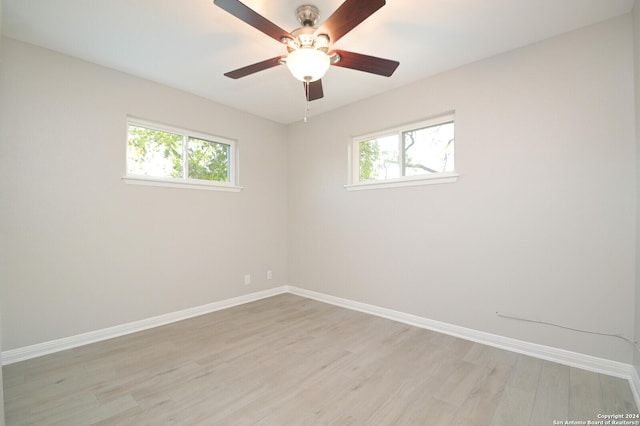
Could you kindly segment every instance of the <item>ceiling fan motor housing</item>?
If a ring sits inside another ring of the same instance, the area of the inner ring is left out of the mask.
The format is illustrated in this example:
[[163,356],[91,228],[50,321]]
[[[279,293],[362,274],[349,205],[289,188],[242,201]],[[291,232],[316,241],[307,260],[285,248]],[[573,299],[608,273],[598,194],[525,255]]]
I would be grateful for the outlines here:
[[326,53],[329,47],[329,40],[327,36],[323,34],[315,34],[317,28],[305,26],[307,27],[301,27],[291,32],[295,39],[284,40],[285,43],[289,52],[301,48],[310,48],[322,51]]
[[289,53],[300,48],[309,48],[327,52],[329,47],[330,41],[328,36],[324,34],[316,34],[317,30],[315,26],[319,18],[319,12],[318,8],[312,5],[304,5],[296,8],[296,16],[302,27],[298,28],[291,32],[293,39],[285,38],[281,40],[287,47]]

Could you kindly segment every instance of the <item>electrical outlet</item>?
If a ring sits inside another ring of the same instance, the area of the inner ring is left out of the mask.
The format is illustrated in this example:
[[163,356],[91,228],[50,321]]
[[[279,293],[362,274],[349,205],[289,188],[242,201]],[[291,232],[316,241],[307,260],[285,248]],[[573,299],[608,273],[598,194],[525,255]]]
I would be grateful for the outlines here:
[[271,280],[273,277],[273,272],[270,270],[268,270],[267,273],[267,280]]
[[251,275],[249,274],[245,274],[244,277],[244,284],[247,285],[251,284]]

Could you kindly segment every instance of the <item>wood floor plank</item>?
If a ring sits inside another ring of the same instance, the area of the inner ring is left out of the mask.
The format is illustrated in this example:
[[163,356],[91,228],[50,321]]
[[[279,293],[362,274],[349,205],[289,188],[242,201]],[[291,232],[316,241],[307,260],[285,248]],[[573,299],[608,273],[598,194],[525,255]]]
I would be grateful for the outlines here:
[[603,398],[604,408],[606,413],[611,413],[638,414],[638,409],[635,405],[633,396],[627,380],[601,374],[599,376]]
[[597,415],[605,412],[603,397],[598,374],[591,373],[577,368],[570,368],[569,405],[569,419],[578,420],[597,420]]
[[553,419],[589,418],[596,412],[637,412],[627,381],[586,372],[292,295],[286,294],[74,349],[6,366],[3,370],[6,424],[11,425],[61,424],[66,426],[85,425],[199,425],[220,424],[249,425],[318,424],[353,425],[372,424],[423,425],[548,425]]
[[535,392],[531,392],[514,386],[508,385],[505,389],[503,397],[501,399],[492,419],[491,426],[529,425],[532,410],[535,398]]
[[542,361],[528,356],[519,356],[513,368],[506,387],[495,412],[491,424],[495,426],[520,425],[527,425],[530,421],[542,368]]
[[552,424],[554,420],[570,420],[569,413],[569,401],[570,367],[547,361],[543,361],[541,369],[539,382],[536,391],[535,401],[531,415],[530,425],[535,425]]

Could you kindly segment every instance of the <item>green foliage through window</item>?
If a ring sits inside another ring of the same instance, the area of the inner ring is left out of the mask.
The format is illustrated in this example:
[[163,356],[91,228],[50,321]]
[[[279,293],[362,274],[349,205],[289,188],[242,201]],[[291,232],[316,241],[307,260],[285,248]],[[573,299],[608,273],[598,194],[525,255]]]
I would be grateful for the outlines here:
[[130,125],[129,130],[127,159],[128,163],[128,173],[148,176],[181,178],[183,174],[182,153],[183,136],[176,134]]
[[370,141],[365,141],[360,143],[359,155],[360,157],[360,180],[363,181],[374,179],[376,175],[376,168],[375,164],[380,156],[380,148],[378,143],[375,139]]
[[212,180],[225,182],[229,180],[229,167],[230,145],[194,138],[189,138],[188,145],[189,178],[193,179]]

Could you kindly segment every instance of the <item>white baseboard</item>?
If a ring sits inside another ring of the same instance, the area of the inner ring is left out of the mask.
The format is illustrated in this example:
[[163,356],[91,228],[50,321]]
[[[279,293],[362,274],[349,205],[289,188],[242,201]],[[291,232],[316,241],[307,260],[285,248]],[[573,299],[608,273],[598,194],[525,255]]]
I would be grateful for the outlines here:
[[461,338],[494,347],[590,371],[609,375],[629,380],[636,404],[640,408],[640,379],[636,370],[632,365],[557,348],[542,345],[462,327],[376,306],[324,294],[291,286],[286,286],[287,292],[304,297],[365,313],[370,314],[426,329]]
[[0,354],[1,365],[6,365],[25,360],[109,339],[137,332],[175,322],[239,305],[288,292],[285,286],[248,294],[191,308],[133,322],[90,332],[46,342],[15,349],[4,351]]
[[640,408],[640,378],[637,371],[632,365],[556,348],[519,340],[463,327],[389,309],[337,297],[292,286],[282,286],[276,288],[254,293],[125,324],[43,343],[2,352],[0,356],[1,364],[5,365],[96,342],[113,338],[228,308],[284,293],[288,293],[407,324],[526,355],[590,371],[628,379],[637,405]]

